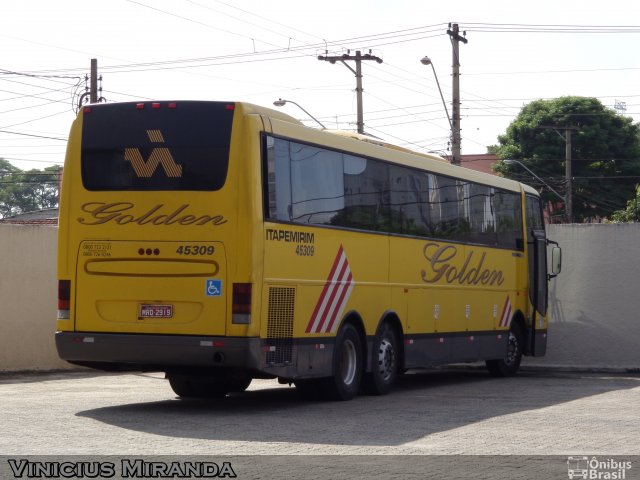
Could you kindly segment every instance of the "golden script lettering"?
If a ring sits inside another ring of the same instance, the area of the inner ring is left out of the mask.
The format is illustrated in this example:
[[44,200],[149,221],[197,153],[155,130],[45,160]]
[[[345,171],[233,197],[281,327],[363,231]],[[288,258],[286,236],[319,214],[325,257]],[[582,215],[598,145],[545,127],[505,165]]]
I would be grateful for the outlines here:
[[82,217],[78,218],[78,222],[85,225],[100,225],[113,222],[119,225],[124,225],[134,223],[141,225],[151,224],[152,225],[204,225],[209,224],[217,226],[228,222],[222,215],[202,215],[198,216],[186,213],[190,204],[184,204],[169,213],[163,213],[164,204],[159,204],[153,207],[146,212],[140,215],[136,214],[130,211],[135,208],[135,204],[128,202],[107,203],[101,202],[90,202],[82,205],[81,209],[90,215],[90,218]]
[[475,253],[473,250],[469,251],[464,261],[463,265],[459,268],[453,265],[458,254],[458,247],[451,245],[446,245],[442,246],[436,243],[427,243],[423,249],[423,254],[428,263],[430,271],[422,270],[421,274],[423,282],[430,283],[436,283],[442,279],[449,284],[457,283],[461,285],[502,285],[504,282],[504,276],[502,271],[484,267],[486,252],[482,253],[479,259],[474,259]]

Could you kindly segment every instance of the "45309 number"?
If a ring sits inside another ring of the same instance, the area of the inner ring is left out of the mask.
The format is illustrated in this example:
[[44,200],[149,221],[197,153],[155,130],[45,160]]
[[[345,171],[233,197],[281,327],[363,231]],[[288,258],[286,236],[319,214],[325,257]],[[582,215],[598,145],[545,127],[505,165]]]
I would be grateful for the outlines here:
[[201,255],[213,255],[215,250],[213,246],[201,245],[181,245],[176,249],[176,254],[181,255],[190,255],[194,256]]
[[297,256],[313,256],[314,254],[314,246],[302,245],[297,245],[295,251]]

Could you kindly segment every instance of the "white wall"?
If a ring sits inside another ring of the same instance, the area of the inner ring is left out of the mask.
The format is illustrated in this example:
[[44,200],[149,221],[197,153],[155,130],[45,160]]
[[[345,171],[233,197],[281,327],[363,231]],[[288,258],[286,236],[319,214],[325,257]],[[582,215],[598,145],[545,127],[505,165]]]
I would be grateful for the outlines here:
[[547,355],[540,359],[525,359],[524,364],[606,367],[616,367],[640,369],[640,223],[630,224],[599,224],[551,225],[548,229],[548,237],[559,242],[563,250],[563,271],[550,285],[550,307],[552,315],[549,331]]
[[57,308],[57,280],[56,276],[57,228],[50,226],[0,225],[0,371],[31,370],[45,370],[71,368],[69,364],[58,359],[55,347],[54,336]]
[[[553,317],[550,324],[547,357],[533,359],[525,358],[524,365],[547,365],[640,368],[640,256],[640,224],[598,225],[553,225],[549,227],[549,237],[560,242],[563,249],[563,273],[550,284],[550,306]],[[57,228],[45,226],[0,225],[0,326],[0,371],[41,370],[72,368],[69,364],[58,359],[54,343],[57,296],[56,262]]]

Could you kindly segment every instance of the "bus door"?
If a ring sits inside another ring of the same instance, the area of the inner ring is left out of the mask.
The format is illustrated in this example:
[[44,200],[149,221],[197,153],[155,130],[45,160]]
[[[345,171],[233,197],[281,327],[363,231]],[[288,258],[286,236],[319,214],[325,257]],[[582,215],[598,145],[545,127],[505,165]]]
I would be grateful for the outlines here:
[[545,317],[547,313],[548,297],[547,252],[547,242],[544,227],[540,199],[530,195],[526,195],[527,223],[528,262],[529,268],[529,299],[532,306],[527,346],[528,353],[534,356],[543,356],[546,351],[546,324]]

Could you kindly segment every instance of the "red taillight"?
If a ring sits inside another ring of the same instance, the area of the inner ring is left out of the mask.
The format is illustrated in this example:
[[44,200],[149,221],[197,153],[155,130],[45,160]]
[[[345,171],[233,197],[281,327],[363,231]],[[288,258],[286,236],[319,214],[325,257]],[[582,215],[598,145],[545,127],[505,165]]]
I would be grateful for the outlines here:
[[68,310],[70,307],[70,303],[71,281],[69,280],[59,280],[58,285],[58,309],[64,309]]
[[59,280],[58,285],[58,319],[70,319],[70,304],[71,284],[71,280]]
[[232,305],[232,323],[237,324],[247,324],[251,323],[251,305],[252,283],[233,283]]
[[234,283],[233,286],[233,313],[251,313],[251,301],[252,283]]

